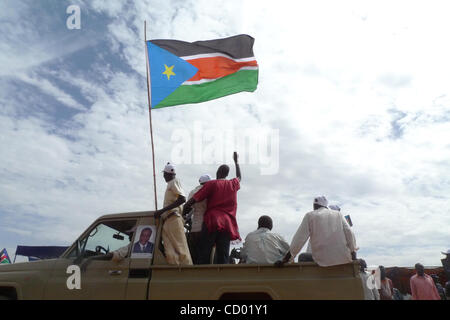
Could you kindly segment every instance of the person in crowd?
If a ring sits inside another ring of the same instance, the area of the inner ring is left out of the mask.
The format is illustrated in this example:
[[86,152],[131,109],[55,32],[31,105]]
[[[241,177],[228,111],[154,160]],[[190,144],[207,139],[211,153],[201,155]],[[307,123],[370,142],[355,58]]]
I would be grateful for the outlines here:
[[359,259],[360,267],[360,274],[363,285],[364,290],[364,294],[365,300],[380,300],[379,292],[376,288],[375,281],[374,277],[369,273],[366,271],[367,267],[366,261],[362,259]]
[[[197,202],[193,204],[191,213],[189,218],[185,217],[186,221],[188,219],[191,221],[190,226],[190,231],[188,235],[188,242],[192,259],[194,264],[198,264],[199,262],[198,257],[199,259],[198,250],[199,242],[203,221],[204,214],[207,208],[207,199]],[[199,185],[196,187],[189,193],[188,200],[190,200],[193,196],[196,193],[203,187],[205,183],[212,180],[210,175],[204,173],[199,179]]]
[[394,293],[392,280],[387,277],[386,275],[386,271],[384,267],[385,266],[380,265],[379,267],[380,273],[380,287],[379,292],[380,296],[380,300],[393,300],[393,297]]
[[446,251],[448,252],[442,252],[442,254],[446,256],[443,260],[442,258],[441,260],[447,279],[450,279],[450,249]]
[[423,265],[418,262],[415,266],[416,274],[410,278],[410,284],[413,300],[439,300],[441,299],[435,284],[433,280],[429,275],[425,274]]
[[275,266],[281,266],[295,257],[300,251],[309,238],[311,247],[311,253],[305,253],[300,256],[298,261],[314,261],[321,266],[330,266],[349,263],[356,259],[355,237],[352,231],[340,212],[328,209],[328,200],[323,196],[319,196],[314,199],[313,206],[313,211],[307,213],[304,217],[298,229],[291,242],[289,251],[286,254],[283,259],[276,262]]
[[404,296],[402,294],[398,289],[394,287],[393,290],[393,300],[404,300]]
[[339,211],[340,213],[341,209],[338,205],[329,205],[329,209],[332,210]]
[[266,215],[262,215],[258,221],[258,229],[248,234],[245,240],[243,247],[240,252],[240,257],[245,263],[254,264],[272,264],[283,257],[285,253],[289,250],[289,244],[285,241],[281,235],[271,232],[273,225],[272,219]]
[[216,175],[217,179],[207,182],[186,204],[184,210],[185,215],[189,212],[193,204],[207,199],[207,208],[204,216],[204,220],[201,233],[201,237],[199,249],[199,264],[206,264],[210,263],[211,251],[214,245],[216,248],[217,264],[229,264],[229,257],[230,241],[241,240],[236,219],[237,203],[237,192],[240,188],[241,174],[238,162],[238,154],[234,151],[233,158],[236,170],[236,178],[229,180],[226,179],[229,173],[229,167],[226,165],[221,165],[218,169]]
[[436,286],[438,292],[441,298],[441,300],[446,300],[446,293],[444,288],[440,282],[439,276],[435,274],[432,274],[431,276]]
[[154,218],[162,218],[163,221],[162,236],[166,258],[168,263],[174,265],[193,265],[185,234],[184,227],[184,222],[182,216],[182,212],[183,204],[186,200],[180,181],[176,176],[175,166],[168,162],[163,171],[163,176],[167,184],[164,199],[163,208],[154,212]]

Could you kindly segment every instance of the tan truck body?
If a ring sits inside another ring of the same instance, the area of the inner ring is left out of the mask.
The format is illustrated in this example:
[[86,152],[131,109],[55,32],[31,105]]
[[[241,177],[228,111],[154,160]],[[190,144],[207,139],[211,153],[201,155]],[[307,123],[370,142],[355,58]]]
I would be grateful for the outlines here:
[[[248,264],[173,266],[167,264],[161,248],[161,224],[153,218],[153,212],[136,212],[101,216],[58,259],[44,260],[0,266],[0,297],[12,299],[131,299],[135,300],[152,299],[184,299],[188,300],[231,299],[364,299],[364,293],[357,263],[328,267],[319,267],[316,263],[308,262],[288,264],[281,268],[277,268],[272,265],[254,265]],[[110,225],[135,220],[137,225],[154,226],[156,230],[153,258],[130,258],[130,249],[128,256],[120,262],[94,260],[81,275],[81,289],[69,289],[66,283],[71,274],[66,272],[69,265],[74,265],[76,249],[80,242],[96,234],[100,225]]]

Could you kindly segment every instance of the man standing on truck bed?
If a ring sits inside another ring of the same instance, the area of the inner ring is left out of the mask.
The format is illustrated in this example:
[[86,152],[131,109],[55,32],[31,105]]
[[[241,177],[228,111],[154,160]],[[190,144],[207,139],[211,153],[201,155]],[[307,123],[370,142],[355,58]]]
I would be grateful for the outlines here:
[[304,217],[301,224],[298,229],[291,242],[290,249],[282,260],[276,262],[275,265],[280,267],[298,254],[308,239],[310,239],[313,260],[320,266],[330,266],[350,263],[352,260],[356,260],[356,244],[353,233],[345,219],[339,211],[332,210],[328,209],[328,200],[323,196],[319,196],[314,199],[313,206],[314,211],[308,212]]
[[224,179],[228,176],[229,168],[227,165],[221,165],[218,169],[216,175],[217,180],[207,181],[203,187],[186,203],[183,214],[187,214],[194,203],[207,199],[207,209],[204,215],[204,221],[201,233],[202,233],[199,245],[199,264],[210,264],[211,251],[215,243],[216,247],[217,264],[225,264],[229,263],[229,255],[230,241],[236,240],[240,239],[236,218],[237,202],[237,192],[240,188],[241,174],[238,162],[238,154],[234,151],[233,158],[235,163],[236,173],[236,178],[229,180]]
[[192,265],[192,261],[188,246],[184,230],[184,224],[182,216],[182,206],[186,199],[184,195],[184,192],[178,179],[177,179],[174,165],[168,162],[163,171],[165,181],[167,182],[167,186],[164,199],[163,208],[155,212],[154,217],[157,218],[161,217],[163,221],[162,235],[167,263],[175,265]]
[[[192,259],[194,264],[198,264],[198,246],[201,235],[201,231],[203,223],[203,217],[205,212],[207,208],[207,200],[202,200],[204,201],[193,203],[193,213],[191,217],[191,228],[188,235],[188,243]],[[201,189],[206,182],[211,181],[210,175],[204,173],[199,179],[199,185],[195,188],[189,193],[188,200],[190,200],[196,192],[197,192]]]

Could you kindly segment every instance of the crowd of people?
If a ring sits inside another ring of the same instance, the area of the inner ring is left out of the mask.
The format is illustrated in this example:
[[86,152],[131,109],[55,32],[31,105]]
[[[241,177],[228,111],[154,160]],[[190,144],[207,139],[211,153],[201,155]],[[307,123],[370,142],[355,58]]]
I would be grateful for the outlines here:
[[[221,165],[216,172],[216,180],[206,174],[199,177],[199,185],[189,193],[187,200],[173,164],[167,163],[163,171],[164,178],[167,183],[164,199],[163,208],[155,212],[154,217],[163,219],[162,238],[166,259],[169,264],[180,265],[205,264],[213,263],[226,264],[230,262],[230,242],[241,239],[236,219],[237,201],[237,193],[240,188],[241,173],[238,161],[238,155],[235,151],[233,155],[237,177],[227,180],[230,169],[227,165]],[[272,232],[273,224],[271,217],[264,215],[259,218],[257,229],[248,234],[238,257],[241,263],[273,264],[281,268],[285,263],[292,262],[309,240],[306,252],[299,254],[298,262],[312,261],[323,267],[344,264],[357,260],[356,253],[358,249],[350,221],[343,216],[338,206],[328,204],[328,200],[323,195],[313,199],[313,210],[306,213],[290,244],[279,234]],[[369,287],[367,281],[371,274],[366,271],[367,266],[364,260],[359,259],[361,276],[365,292],[365,298],[371,300],[388,300],[404,298],[393,286],[392,282],[386,275],[384,267],[380,266],[380,279],[379,288]],[[422,264],[416,264],[417,274],[410,279],[412,299],[438,299],[445,298],[445,289],[436,286],[432,278],[424,273]],[[186,237],[185,226],[189,229]]]

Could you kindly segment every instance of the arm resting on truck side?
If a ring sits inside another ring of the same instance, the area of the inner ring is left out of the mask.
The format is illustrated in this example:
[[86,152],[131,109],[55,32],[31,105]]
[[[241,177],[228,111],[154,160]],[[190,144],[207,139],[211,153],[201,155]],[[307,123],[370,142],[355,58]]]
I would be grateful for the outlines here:
[[277,261],[274,266],[280,267],[291,259],[291,257],[294,258],[301,250],[303,246],[304,246],[310,235],[309,230],[309,216],[310,215],[306,214],[301,223],[297,231],[292,240],[289,250],[282,260]]
[[155,210],[154,216],[155,218],[159,218],[163,213],[167,211],[175,208],[181,205],[186,202],[186,200],[185,196],[181,195],[179,195],[176,201],[169,205],[163,208],[156,211]]

